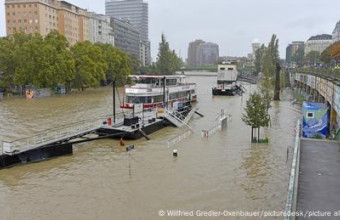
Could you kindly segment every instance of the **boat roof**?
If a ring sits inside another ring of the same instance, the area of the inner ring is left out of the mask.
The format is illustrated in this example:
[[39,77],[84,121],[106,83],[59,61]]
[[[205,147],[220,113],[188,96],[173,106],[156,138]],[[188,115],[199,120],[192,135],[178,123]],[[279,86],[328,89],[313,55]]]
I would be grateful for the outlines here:
[[182,78],[186,78],[186,76],[182,75],[129,75],[130,78],[134,78],[138,79],[149,78],[159,79],[163,79],[164,77],[168,79]]

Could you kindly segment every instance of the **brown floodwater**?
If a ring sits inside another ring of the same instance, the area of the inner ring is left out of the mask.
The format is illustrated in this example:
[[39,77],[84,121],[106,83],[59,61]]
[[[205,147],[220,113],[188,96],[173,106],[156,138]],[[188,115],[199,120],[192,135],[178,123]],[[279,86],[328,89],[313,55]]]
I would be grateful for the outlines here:
[[[240,120],[249,92],[256,90],[256,85],[247,86],[247,92],[244,96],[226,97],[212,97],[211,90],[216,81],[216,77],[190,76],[189,80],[198,84],[198,103],[199,111],[204,114],[203,118],[196,115],[190,123],[195,133],[171,148],[167,148],[167,140],[183,133],[183,129],[167,127],[150,135],[151,141],[144,140],[126,141],[127,145],[134,144],[136,149],[127,153],[119,145],[119,141],[110,139],[81,144],[74,146],[74,154],[45,161],[17,166],[7,169],[0,170],[0,219],[68,219],[72,220],[97,219],[133,220],[138,219],[186,219],[191,217],[160,217],[159,210],[172,210],[193,211],[195,216],[197,211],[262,211],[283,211],[285,203],[291,164],[291,152],[287,161],[287,147],[292,152],[294,137],[294,127],[300,115],[298,106],[292,105],[288,99],[278,102],[273,102],[270,110],[272,126],[262,130],[261,135],[270,139],[270,144],[250,144],[251,129]],[[31,135],[49,128],[55,128],[78,121],[91,120],[110,114],[112,110],[112,88],[101,88],[83,93],[30,100],[19,98],[6,99],[0,103],[0,140],[13,140]],[[225,131],[219,131],[209,138],[201,138],[201,130],[212,127],[221,108],[233,116]],[[258,217],[215,217],[212,219],[261,219]],[[172,154],[173,149],[178,149],[178,157],[174,158]],[[282,217],[269,217],[266,219],[282,219]],[[209,219],[213,217],[200,217],[200,219]]]

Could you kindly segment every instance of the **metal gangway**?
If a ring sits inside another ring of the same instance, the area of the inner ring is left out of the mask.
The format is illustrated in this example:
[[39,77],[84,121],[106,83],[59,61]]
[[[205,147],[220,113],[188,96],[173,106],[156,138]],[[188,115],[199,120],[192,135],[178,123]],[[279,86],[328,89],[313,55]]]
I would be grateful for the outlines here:
[[169,121],[170,122],[177,127],[181,127],[185,126],[191,130],[192,131],[193,131],[191,127],[188,124],[189,121],[192,117],[196,110],[196,109],[194,106],[186,116],[183,115],[177,111],[166,110],[163,114],[163,117]]
[[46,130],[32,136],[11,141],[2,141],[2,153],[8,155],[18,154],[19,153],[46,146],[64,142],[73,139],[81,137],[88,134],[93,133],[101,127],[103,120],[101,119],[91,121],[83,121],[67,125],[60,128]]

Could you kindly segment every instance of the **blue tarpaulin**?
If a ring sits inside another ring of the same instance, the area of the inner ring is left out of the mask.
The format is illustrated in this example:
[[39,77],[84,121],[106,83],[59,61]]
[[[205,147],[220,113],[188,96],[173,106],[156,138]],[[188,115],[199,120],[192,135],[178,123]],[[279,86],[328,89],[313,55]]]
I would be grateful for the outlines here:
[[302,131],[302,135],[303,137],[312,138],[316,136],[317,135],[319,135],[324,138],[327,136],[328,132],[328,119],[329,121],[328,112],[328,106],[322,103],[307,102],[303,102],[302,108],[303,116]]

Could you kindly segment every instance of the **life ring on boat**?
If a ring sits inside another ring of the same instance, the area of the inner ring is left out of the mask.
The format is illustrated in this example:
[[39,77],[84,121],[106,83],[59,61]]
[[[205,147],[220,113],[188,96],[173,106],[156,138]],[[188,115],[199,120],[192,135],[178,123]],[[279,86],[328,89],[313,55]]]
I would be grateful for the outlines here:
[[29,99],[35,98],[34,97],[34,91],[32,91],[28,89],[27,91],[26,89],[26,98]]

